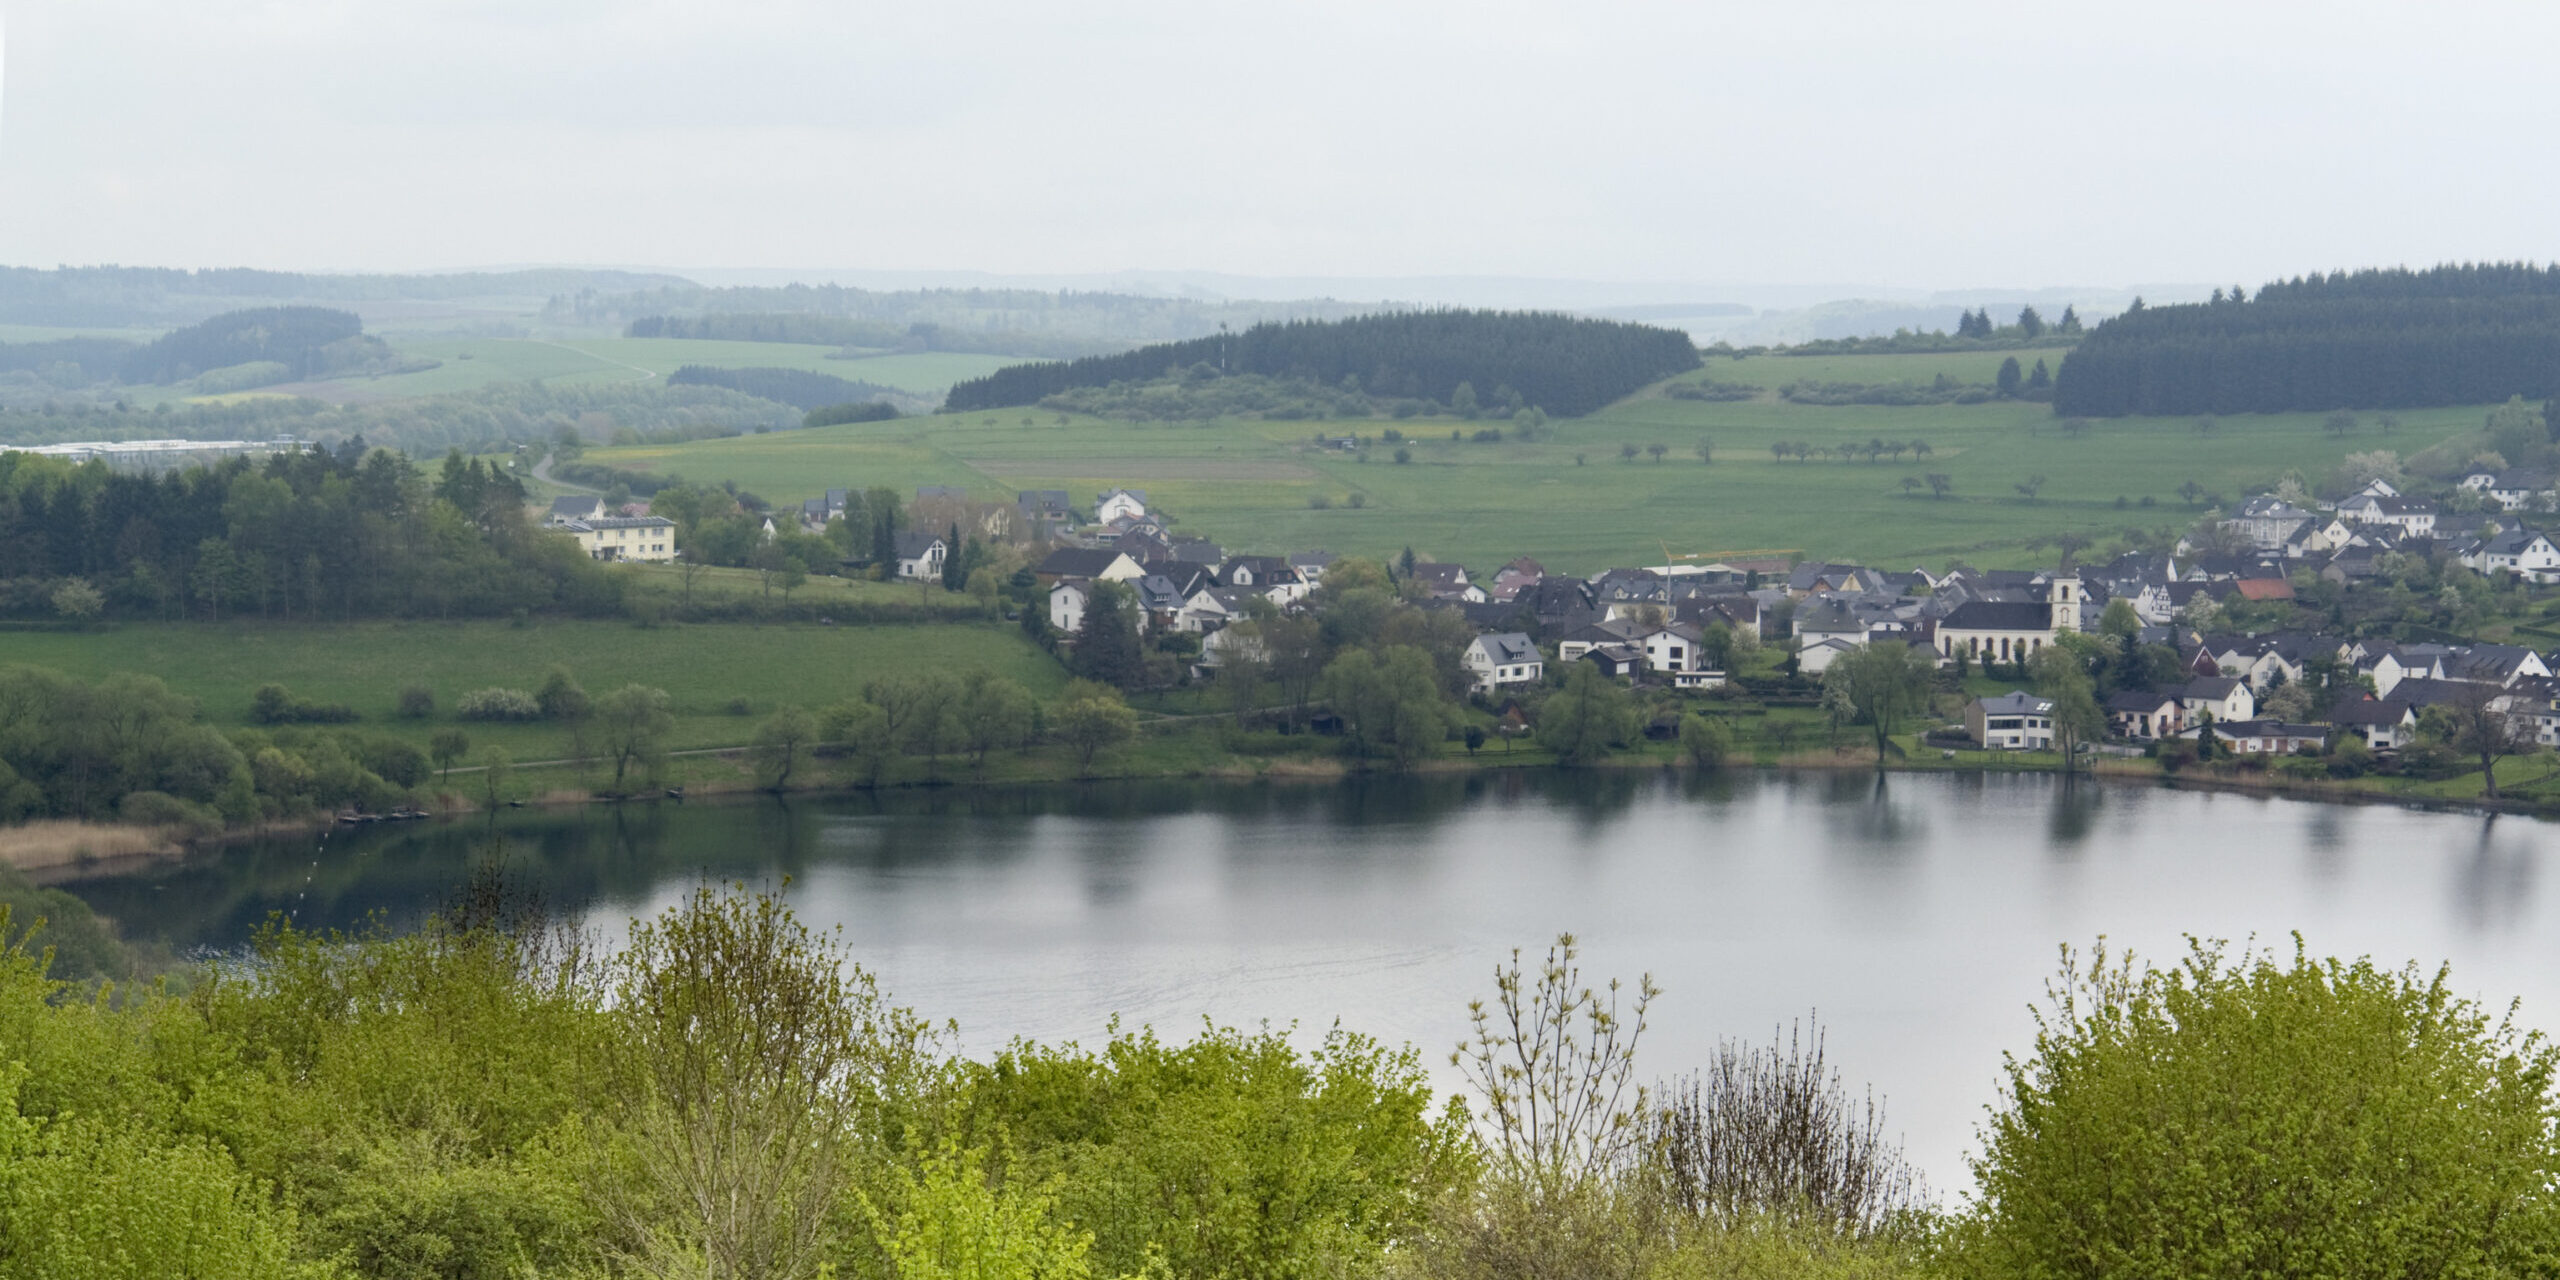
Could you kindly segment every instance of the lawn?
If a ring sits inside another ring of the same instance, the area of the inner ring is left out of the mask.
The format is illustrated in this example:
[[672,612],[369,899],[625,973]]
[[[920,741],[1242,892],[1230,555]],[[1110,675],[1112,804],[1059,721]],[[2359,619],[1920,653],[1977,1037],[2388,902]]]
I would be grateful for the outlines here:
[[[796,502],[831,486],[961,484],[986,500],[1008,500],[1018,489],[1065,487],[1083,503],[1113,484],[1141,488],[1182,529],[1241,549],[1390,555],[1402,549],[1487,570],[1523,552],[1558,570],[1582,573],[1680,555],[1779,549],[1901,567],[1963,559],[1990,568],[2050,562],[2044,540],[2067,530],[2106,540],[2127,530],[2184,526],[2202,513],[2176,496],[2188,480],[2233,499],[2294,469],[2315,480],[2350,452],[2389,448],[2405,455],[2481,423],[2479,407],[2404,412],[2389,436],[2368,420],[2349,436],[2329,435],[2320,413],[2230,416],[2202,435],[2186,419],[2102,419],[2078,436],[2063,431],[2044,405],[2016,403],[1901,408],[1671,400],[1648,391],[1584,419],[1561,421],[1536,444],[1451,442],[1489,424],[1451,421],[1125,423],[1014,409],[589,453],[591,460],[707,481],[732,480],[776,503]],[[1717,378],[1926,382],[1942,370],[1976,381],[2006,352],[1939,356],[1763,357],[1713,365]],[[1932,455],[1855,461],[1778,461],[1773,442],[1843,445],[1875,439],[1928,441]],[[1358,458],[1314,446],[1315,434],[1355,432],[1378,438],[1390,426],[1417,437],[1403,466],[1381,439]],[[1936,471],[1955,485],[1944,500],[1903,485]],[[1621,461],[1622,447],[1665,446],[1664,460]],[[1712,465],[1694,456],[1700,439],[1714,442]],[[2044,476],[2032,500],[2016,489]]]
[[[253,690],[272,681],[314,700],[347,704],[361,715],[361,728],[390,732],[422,744],[434,730],[460,725],[476,744],[496,744],[521,761],[566,755],[567,734],[554,725],[457,723],[450,710],[462,693],[493,686],[533,690],[553,664],[567,667],[592,695],[635,682],[669,692],[677,725],[670,745],[676,749],[739,744],[751,737],[755,720],[787,703],[815,708],[858,695],[866,681],[887,674],[985,669],[1018,678],[1043,698],[1055,693],[1067,679],[1058,663],[1010,628],[989,625],[894,627],[676,625],[642,628],[629,623],[537,620],[521,627],[504,622],[330,624],[129,624],[92,632],[25,632],[0,635],[0,661],[48,667],[91,679],[121,671],[149,673],[199,701],[205,718],[227,729],[246,725]],[[424,722],[396,718],[398,692],[412,683],[433,689],[438,711]],[[747,717],[730,713],[729,702],[746,699]]]

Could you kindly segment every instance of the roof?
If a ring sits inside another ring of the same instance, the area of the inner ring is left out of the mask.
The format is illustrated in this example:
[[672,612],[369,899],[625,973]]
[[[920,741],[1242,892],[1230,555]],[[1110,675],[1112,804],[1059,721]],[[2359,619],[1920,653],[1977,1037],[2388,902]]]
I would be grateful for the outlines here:
[[2052,629],[2052,609],[2047,603],[1985,601],[1975,600],[1960,605],[1941,620],[1941,630],[1978,631],[2047,631]]
[[2054,705],[2052,701],[2024,691],[2014,691],[1995,697],[1978,699],[1976,704],[1985,715],[2031,714],[2038,715],[2050,713]]
[[1070,498],[1066,490],[1049,489],[1019,491],[1017,498],[1018,506],[1024,510],[1053,510],[1062,511],[1070,507]]
[[1496,663],[1513,664],[1540,661],[1541,655],[1535,643],[1524,633],[1514,631],[1479,635],[1473,643],[1481,647]]
[[2238,678],[2217,676],[2199,676],[2189,681],[2180,692],[2181,697],[2187,699],[2219,700],[2229,696],[2236,690],[2245,686]]
[[1125,495],[1135,500],[1143,506],[1147,500],[1147,494],[1145,490],[1124,488],[1113,488],[1098,495],[1097,503],[1106,502],[1116,495]]
[[594,495],[572,495],[554,498],[549,509],[550,517],[565,519],[575,518],[599,509],[602,499]]
[[2289,600],[2295,597],[2290,583],[2282,579],[2242,579],[2236,582],[2237,593],[2245,599],[2252,601]]
[[894,544],[897,557],[901,559],[914,559],[926,556],[933,547],[946,545],[941,535],[917,531],[906,531],[898,534]]
[[2176,703],[2180,699],[2173,693],[2134,691],[2122,691],[2110,697],[2105,705],[2106,711],[2147,714],[2159,710],[2162,706]]
[[2387,701],[2369,698],[2351,698],[2340,703],[2329,711],[2325,718],[2330,723],[2343,726],[2400,724],[2413,713],[2408,703],[2395,699]]
[[1098,577],[1123,557],[1123,552],[1109,548],[1060,548],[1052,551],[1040,564],[1035,572],[1042,575],[1057,576]]
[[1453,563],[1417,562],[1413,567],[1413,576],[1442,586],[1455,587],[1462,585],[1466,577],[1466,572],[1462,565]]
[[674,528],[674,522],[663,517],[647,516],[643,517],[602,517],[570,522],[568,527],[574,530],[589,531],[604,529],[645,528]]

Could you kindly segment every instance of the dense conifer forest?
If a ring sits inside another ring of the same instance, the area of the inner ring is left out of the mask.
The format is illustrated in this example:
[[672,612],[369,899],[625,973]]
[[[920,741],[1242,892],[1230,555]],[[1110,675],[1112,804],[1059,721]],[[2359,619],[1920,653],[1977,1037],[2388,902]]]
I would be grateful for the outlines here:
[[2252,299],[2238,286],[2201,304],[2135,308],[2099,326],[2063,360],[2053,400],[2057,414],[2073,416],[2394,409],[2546,398],[2560,388],[2560,266],[2503,263],[2317,274],[2268,284]]
[[287,618],[503,616],[519,610],[617,611],[616,581],[566,539],[540,532],[527,520],[524,491],[514,480],[454,455],[433,480],[400,455],[356,442],[332,452],[310,451],[149,476],[15,453],[0,453],[0,613],[62,614],[65,588],[93,591],[130,614],[217,619],[243,614]]
[[1342,320],[1259,324],[1240,333],[1146,347],[1123,355],[1015,366],[952,387],[945,408],[960,411],[1028,405],[1070,389],[1146,381],[1202,366],[1218,373],[1305,378],[1328,384],[1352,383],[1372,395],[1449,401],[1461,385],[1514,389],[1530,405],[1564,417],[1589,413],[1656,380],[1699,367],[1700,359],[1689,335],[1673,329],[1549,313],[1436,310],[1375,315]]

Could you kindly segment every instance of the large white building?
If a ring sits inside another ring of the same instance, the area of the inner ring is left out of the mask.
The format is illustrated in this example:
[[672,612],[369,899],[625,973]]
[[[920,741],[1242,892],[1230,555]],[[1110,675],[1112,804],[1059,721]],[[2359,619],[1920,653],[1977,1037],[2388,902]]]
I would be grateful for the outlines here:
[[602,561],[668,562],[675,558],[675,523],[663,517],[603,517],[562,522],[555,527],[574,537],[591,558]]

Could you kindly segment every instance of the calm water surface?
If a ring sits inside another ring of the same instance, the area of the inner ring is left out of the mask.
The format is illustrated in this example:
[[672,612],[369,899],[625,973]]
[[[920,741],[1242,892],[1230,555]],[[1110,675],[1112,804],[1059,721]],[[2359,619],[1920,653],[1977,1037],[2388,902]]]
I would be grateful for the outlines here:
[[496,823],[413,824],[247,845],[181,865],[65,883],[129,931],[187,947],[234,947],[272,910],[312,926],[415,921],[493,849],[554,902],[607,930],[675,901],[705,876],[770,883],[787,874],[803,917],[844,928],[859,956],[903,1003],[960,1022],[967,1047],[981,1052],[1015,1036],[1097,1039],[1113,1013],[1180,1034],[1200,1021],[1346,1026],[1419,1047],[1438,1065],[1507,949],[1580,933],[1592,977],[1652,973],[1663,988],[1641,1056],[1664,1075],[1699,1062],[1720,1036],[1766,1037],[1780,1024],[1819,1009],[1835,1063],[1886,1097],[1889,1118],[1941,1188],[1961,1188],[1974,1126],[1996,1089],[2002,1052],[2030,1047],[2028,1012],[2064,944],[2106,938],[2166,957],[2189,935],[2286,942],[2297,929],[2318,952],[2454,963],[2457,986],[2560,1030],[2560,903],[2543,862],[2552,829],[2526,820],[2338,806],[2015,776],[1747,775],[1703,782],[1648,775],[1521,774],[1300,786],[1136,785],[506,814]]

